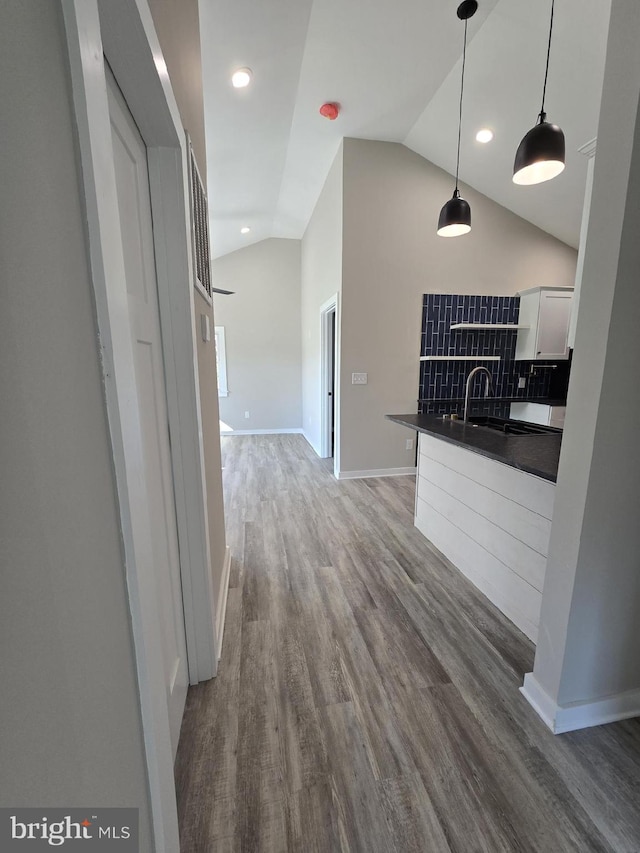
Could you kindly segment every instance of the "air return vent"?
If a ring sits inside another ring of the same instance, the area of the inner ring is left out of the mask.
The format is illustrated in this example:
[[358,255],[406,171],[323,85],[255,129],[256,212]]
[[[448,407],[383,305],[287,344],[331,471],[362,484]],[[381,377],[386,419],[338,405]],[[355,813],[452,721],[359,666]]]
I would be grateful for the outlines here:
[[210,249],[207,204],[207,199],[195,158],[192,146],[189,141],[190,172],[191,182],[191,197],[193,244],[196,277],[201,289],[211,298],[212,290],[210,263]]

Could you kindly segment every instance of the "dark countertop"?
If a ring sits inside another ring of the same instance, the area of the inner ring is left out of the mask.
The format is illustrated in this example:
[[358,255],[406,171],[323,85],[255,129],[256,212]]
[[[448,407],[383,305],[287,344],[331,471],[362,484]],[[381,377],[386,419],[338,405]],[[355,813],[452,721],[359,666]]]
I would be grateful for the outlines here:
[[464,423],[460,420],[449,420],[433,414],[401,414],[385,416],[390,420],[411,429],[431,435],[446,442],[466,448],[481,455],[550,481],[556,482],[562,435],[561,433],[541,435],[509,435],[479,426]]

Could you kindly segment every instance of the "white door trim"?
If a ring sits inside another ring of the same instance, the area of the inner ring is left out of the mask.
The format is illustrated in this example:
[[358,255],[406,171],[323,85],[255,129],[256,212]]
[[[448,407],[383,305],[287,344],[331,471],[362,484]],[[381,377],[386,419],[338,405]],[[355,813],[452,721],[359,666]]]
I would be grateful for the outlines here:
[[[328,458],[331,454],[331,408],[328,395],[330,379],[330,367],[332,363],[335,376],[335,383],[333,400],[334,412],[334,473],[336,477],[339,470],[339,420],[340,400],[339,337],[340,331],[339,294],[337,293],[320,306],[321,341],[320,414],[320,458]],[[333,356],[333,360],[329,360],[329,354],[331,342],[331,323],[330,316],[335,310],[335,336]]]
[[[163,235],[156,243],[157,279],[167,387],[167,398],[176,506],[190,683],[194,684],[217,675],[217,657],[214,592],[210,567],[211,563],[197,358],[194,336],[195,310],[193,299],[193,270],[189,230],[188,168],[185,149],[147,148],[155,236]],[[182,280],[183,287],[174,286]],[[181,235],[187,239],[177,239]]]
[[160,648],[160,635],[155,602],[149,594],[151,539],[147,514],[138,510],[147,502],[142,474],[140,424],[137,407],[133,353],[129,335],[126,291],[104,61],[105,54],[147,146],[168,407],[190,682],[206,679],[216,674],[217,654],[214,597],[210,568],[205,479],[194,330],[193,273],[190,238],[188,164],[185,137],[146,0],[61,0],[66,32],[86,206],[89,253],[95,298],[106,405],[111,439],[137,667],[155,850],[159,853],[172,853],[179,849],[178,827],[169,726]]

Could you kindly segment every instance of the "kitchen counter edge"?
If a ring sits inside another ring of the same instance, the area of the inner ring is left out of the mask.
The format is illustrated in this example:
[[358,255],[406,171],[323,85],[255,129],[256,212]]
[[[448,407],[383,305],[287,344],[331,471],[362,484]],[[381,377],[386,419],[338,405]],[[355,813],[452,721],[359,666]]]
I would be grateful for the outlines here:
[[562,435],[558,434],[520,436],[504,434],[468,424],[460,420],[449,420],[437,415],[401,414],[387,414],[387,419],[402,426],[427,434],[451,444],[459,446],[522,471],[552,482],[556,482]]

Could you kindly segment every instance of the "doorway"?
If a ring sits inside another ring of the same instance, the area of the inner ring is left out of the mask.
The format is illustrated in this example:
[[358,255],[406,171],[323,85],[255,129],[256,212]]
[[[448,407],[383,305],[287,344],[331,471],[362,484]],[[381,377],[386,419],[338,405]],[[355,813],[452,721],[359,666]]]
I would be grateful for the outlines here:
[[330,339],[329,344],[329,356],[330,364],[329,369],[330,373],[329,380],[330,388],[328,395],[330,398],[330,430],[331,434],[330,441],[330,456],[334,458],[335,438],[335,343],[336,321],[336,314],[335,309],[329,312],[329,318],[330,326],[329,335]]
[[[193,290],[187,141],[166,75],[156,60],[160,53],[147,5],[134,2],[62,0],[84,191],[89,256],[105,399],[119,511],[123,560],[131,617],[131,650],[135,661],[154,843],[156,853],[172,853],[180,848],[173,769],[176,733],[185,689],[185,663],[191,684],[216,675],[218,643],[210,553],[206,486],[197,365],[194,355]],[[132,294],[128,270],[141,262],[132,234],[122,231],[137,213],[130,198],[121,217],[121,197],[128,193],[137,204],[144,194],[146,212],[153,223],[147,285],[154,302],[131,309]],[[139,172],[129,163],[131,183],[121,180],[128,167],[121,143],[112,136],[112,112],[108,97],[107,58],[117,84],[114,93],[125,101],[125,122],[142,143]],[[158,549],[165,552],[171,569],[162,590],[158,590]],[[178,538],[179,576],[174,575],[175,530]],[[151,334],[137,324],[149,321],[150,311],[154,318]],[[146,477],[155,454],[155,479]],[[172,528],[158,534],[158,519]],[[147,317],[133,317],[139,307]],[[167,622],[171,642],[165,646]],[[155,320],[159,308],[160,336]]]
[[146,146],[113,76],[107,69],[108,95],[117,195],[124,260],[129,323],[142,442],[142,475],[145,482],[153,562],[152,585],[155,595],[161,639],[161,652],[172,752],[175,759],[188,686],[188,672],[173,475],[171,464],[166,392],[154,252],[152,219]]
[[334,458],[334,473],[339,470],[338,458],[339,454],[339,348],[338,344],[339,332],[339,313],[338,295],[336,294],[320,307],[321,328],[321,349],[320,418],[321,422],[320,451],[321,458]]

